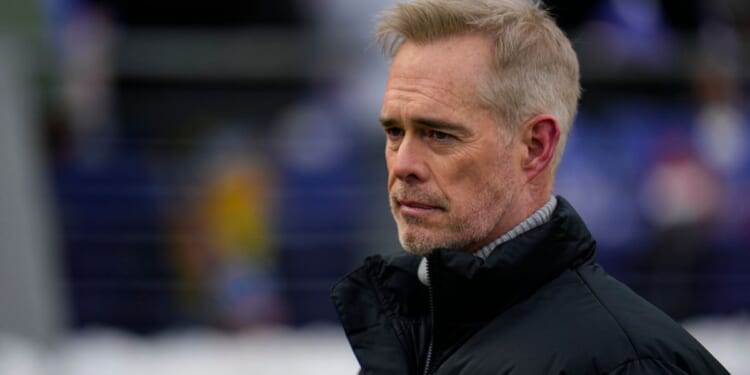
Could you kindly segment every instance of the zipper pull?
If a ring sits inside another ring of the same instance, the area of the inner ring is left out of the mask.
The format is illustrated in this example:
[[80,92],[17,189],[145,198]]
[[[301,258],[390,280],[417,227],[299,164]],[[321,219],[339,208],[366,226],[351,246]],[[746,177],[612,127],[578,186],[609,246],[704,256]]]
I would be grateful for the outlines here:
[[429,375],[432,362],[435,331],[435,311],[433,289],[430,278],[429,265],[428,257],[424,257],[420,263],[418,270],[418,276],[421,282],[426,285],[428,289],[429,301],[430,325],[430,341],[425,361],[424,375]]

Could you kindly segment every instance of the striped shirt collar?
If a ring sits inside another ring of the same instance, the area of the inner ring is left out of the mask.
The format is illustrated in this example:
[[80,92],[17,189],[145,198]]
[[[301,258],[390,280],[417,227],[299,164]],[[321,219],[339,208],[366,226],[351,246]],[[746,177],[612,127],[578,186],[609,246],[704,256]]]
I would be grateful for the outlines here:
[[[541,208],[536,211],[525,220],[510,230],[473,254],[477,257],[486,260],[495,249],[502,244],[509,241],[530,230],[548,222],[557,205],[557,198],[553,195]],[[427,276],[427,265],[426,258],[423,258],[419,264],[418,273],[419,280],[425,285],[429,285],[429,280]]]
[[478,251],[473,254],[485,261],[493,251],[500,245],[524,233],[549,221],[552,214],[557,205],[557,200],[555,196],[552,196],[544,205],[525,220],[507,232]]

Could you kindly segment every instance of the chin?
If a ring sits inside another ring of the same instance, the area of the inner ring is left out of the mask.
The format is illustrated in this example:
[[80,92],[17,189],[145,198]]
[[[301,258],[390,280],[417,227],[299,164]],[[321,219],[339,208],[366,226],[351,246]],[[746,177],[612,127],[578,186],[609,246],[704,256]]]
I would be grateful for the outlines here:
[[435,248],[425,248],[410,246],[407,244],[402,243],[402,247],[404,251],[410,254],[421,256],[426,256],[430,254],[431,252],[435,250]]
[[416,255],[425,256],[438,247],[433,242],[428,240],[432,237],[426,233],[419,233],[409,232],[405,233],[399,230],[399,241],[403,249],[408,253]]
[[431,233],[423,231],[413,231],[403,232],[399,231],[399,241],[403,249],[408,253],[416,255],[425,256],[437,249],[456,248],[462,248],[446,239],[436,239],[435,235]]

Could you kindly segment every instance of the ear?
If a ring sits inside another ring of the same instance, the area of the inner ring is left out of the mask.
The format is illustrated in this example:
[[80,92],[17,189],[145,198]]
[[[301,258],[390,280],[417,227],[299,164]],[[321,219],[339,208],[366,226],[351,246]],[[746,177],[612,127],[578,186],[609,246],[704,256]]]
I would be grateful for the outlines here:
[[548,167],[552,161],[556,150],[560,135],[560,130],[556,118],[548,114],[542,114],[534,117],[524,124],[522,130],[522,141],[525,153],[525,157],[522,160],[522,166],[528,182],[533,179]]

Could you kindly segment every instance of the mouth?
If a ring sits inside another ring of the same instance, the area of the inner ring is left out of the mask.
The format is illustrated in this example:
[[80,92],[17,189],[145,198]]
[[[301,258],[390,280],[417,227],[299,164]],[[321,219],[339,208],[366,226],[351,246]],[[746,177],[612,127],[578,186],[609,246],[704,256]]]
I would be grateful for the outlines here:
[[414,216],[422,216],[441,211],[444,209],[439,206],[433,205],[423,202],[411,200],[397,200],[396,201],[398,209],[403,215]]

